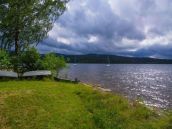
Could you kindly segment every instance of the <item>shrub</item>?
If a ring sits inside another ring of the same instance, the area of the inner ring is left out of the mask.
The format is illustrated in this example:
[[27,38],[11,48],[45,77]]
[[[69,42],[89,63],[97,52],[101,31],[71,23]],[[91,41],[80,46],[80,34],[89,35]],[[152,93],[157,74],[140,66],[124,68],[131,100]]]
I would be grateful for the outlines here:
[[41,60],[41,57],[39,53],[36,49],[32,47],[33,48],[28,48],[24,51],[20,52],[20,54],[16,56],[17,55],[11,55],[11,58],[9,55],[6,51],[0,50],[0,69],[8,69],[13,67],[14,72],[23,73],[27,71],[42,70],[49,70],[53,73],[57,73],[61,68],[65,67],[66,64],[64,59],[63,57],[59,57],[57,56],[53,53],[50,53],[46,54]]
[[13,65],[13,69],[14,71],[19,73],[23,73],[27,71],[41,70],[42,68],[41,61],[41,57],[38,51],[33,47],[29,48],[28,46],[28,48],[23,51],[22,51],[17,55],[13,54],[15,55],[11,56],[11,60]]
[[23,51],[18,58],[19,58],[19,66],[22,72],[28,71],[32,71],[36,70],[41,69],[41,60],[39,52],[34,48],[27,48],[27,50]]
[[65,67],[66,64],[64,58],[63,57],[59,57],[57,56],[53,53],[49,53],[47,54],[46,54],[44,58],[42,60],[42,65],[43,69],[49,70],[53,72],[54,74],[54,72],[58,72],[61,68]]
[[2,70],[6,69],[6,70],[11,68],[10,57],[8,53],[4,50],[0,50],[0,69]]

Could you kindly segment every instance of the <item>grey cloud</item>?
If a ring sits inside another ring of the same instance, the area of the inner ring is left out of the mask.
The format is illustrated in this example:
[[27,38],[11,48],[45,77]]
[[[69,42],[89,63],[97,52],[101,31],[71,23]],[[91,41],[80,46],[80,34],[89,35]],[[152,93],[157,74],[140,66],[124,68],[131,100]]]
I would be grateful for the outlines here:
[[81,8],[79,7],[75,10],[73,14],[71,16],[71,13],[65,13],[62,18],[59,19],[60,25],[64,27],[74,31],[76,33],[81,36],[86,36],[91,34],[94,35],[99,35],[106,38],[112,38],[116,36],[121,37],[134,38],[139,39],[143,39],[144,37],[143,33],[138,30],[135,27],[132,23],[114,14],[106,0],[101,0],[97,1],[87,0],[86,4],[85,6]]
[[[168,58],[171,56],[170,52],[172,49],[171,44],[172,42],[170,37],[166,38],[172,31],[172,0],[131,0],[127,1],[115,0],[71,0],[69,3],[69,8],[59,20],[55,23],[55,27],[53,29],[49,34],[49,38],[44,41],[38,45],[38,49],[42,52],[50,51],[54,51],[59,53],[76,54],[101,53],[101,54],[105,53],[126,55],[137,56],[151,56],[164,57]],[[155,41],[159,39],[156,37],[162,37],[168,45],[162,45],[164,40]]]

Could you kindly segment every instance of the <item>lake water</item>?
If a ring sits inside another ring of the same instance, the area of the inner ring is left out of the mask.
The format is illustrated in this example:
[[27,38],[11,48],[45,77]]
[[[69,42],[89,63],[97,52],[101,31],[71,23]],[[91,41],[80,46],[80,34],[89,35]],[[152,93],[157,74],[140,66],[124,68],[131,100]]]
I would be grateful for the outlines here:
[[113,64],[108,67],[106,64],[79,64],[75,65],[73,64],[69,64],[69,66],[61,71],[60,72],[59,76],[65,78],[72,79],[77,78],[81,81],[87,83],[97,85],[99,85],[105,88],[108,88],[114,91],[122,94],[126,96],[131,99],[141,99],[146,105],[165,109],[171,109],[172,107],[172,65],[150,64]]

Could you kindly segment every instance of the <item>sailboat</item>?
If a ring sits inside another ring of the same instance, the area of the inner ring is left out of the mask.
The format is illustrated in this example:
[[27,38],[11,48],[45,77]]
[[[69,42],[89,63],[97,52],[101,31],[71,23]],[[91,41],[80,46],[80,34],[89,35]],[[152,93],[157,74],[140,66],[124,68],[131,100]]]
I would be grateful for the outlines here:
[[74,64],[72,65],[76,66],[77,65],[76,62],[76,55],[74,58]]
[[108,64],[105,66],[109,67],[110,65],[110,60],[109,55],[107,58]]

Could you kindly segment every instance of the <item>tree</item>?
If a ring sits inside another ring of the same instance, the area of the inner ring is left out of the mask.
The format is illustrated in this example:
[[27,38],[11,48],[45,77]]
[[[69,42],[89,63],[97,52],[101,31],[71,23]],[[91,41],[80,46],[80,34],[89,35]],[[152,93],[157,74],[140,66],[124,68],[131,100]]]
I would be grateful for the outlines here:
[[41,64],[43,68],[43,69],[47,70],[51,70],[54,74],[54,70],[55,72],[56,73],[62,68],[66,66],[66,63],[63,57],[59,57],[57,56],[53,53],[49,53],[45,55],[45,56],[42,60]]
[[1,0],[0,3],[0,48],[8,49],[15,48],[15,52],[17,56],[18,55],[20,51],[30,45],[37,44],[46,37],[48,32],[52,29],[53,23],[57,20],[60,15],[62,15],[66,8],[66,3],[70,0]]

